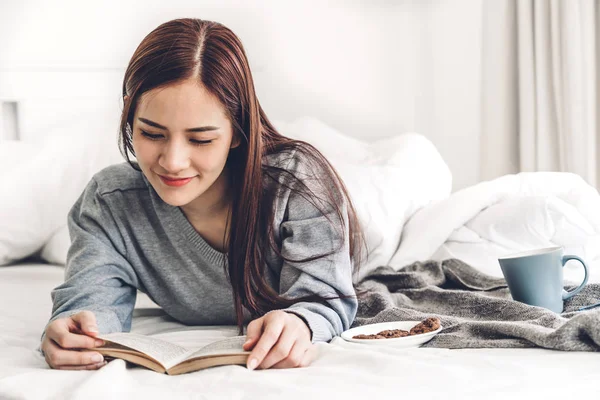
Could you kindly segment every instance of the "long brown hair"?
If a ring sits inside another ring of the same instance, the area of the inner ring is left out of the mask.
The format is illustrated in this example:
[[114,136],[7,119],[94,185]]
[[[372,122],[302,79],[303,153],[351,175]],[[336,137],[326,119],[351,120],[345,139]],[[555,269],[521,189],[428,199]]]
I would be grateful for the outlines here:
[[[304,297],[291,299],[280,296],[264,279],[265,251],[267,245],[285,260],[297,263],[310,261],[333,254],[338,249],[301,260],[286,259],[277,248],[274,233],[271,228],[274,217],[274,202],[277,191],[276,185],[263,185],[265,177],[277,181],[277,176],[287,175],[289,179],[278,179],[281,184],[300,194],[325,215],[325,208],[333,209],[327,214],[337,216],[335,221],[329,220],[342,235],[341,246],[345,243],[345,212],[348,218],[350,256],[356,277],[361,263],[364,238],[351,200],[343,181],[325,157],[309,143],[288,138],[277,132],[258,102],[248,61],[241,42],[231,30],[216,22],[185,18],[169,21],[159,26],[144,38],[134,53],[125,72],[122,90],[124,105],[120,123],[119,145],[122,154],[133,167],[139,170],[139,166],[130,160],[129,152],[135,156],[132,141],[133,116],[140,96],[149,90],[189,79],[196,79],[223,103],[235,133],[241,140],[241,144],[230,151],[227,161],[230,174],[232,206],[230,231],[227,256],[229,265],[228,274],[232,286],[238,326],[241,334],[243,327],[243,306],[255,317],[275,309],[283,309],[301,301],[326,302],[331,299],[353,297],[357,294],[343,294],[336,290],[337,297],[324,297],[317,293]],[[316,194],[300,179],[285,169],[262,164],[266,155],[294,149],[312,169],[319,172],[317,178],[325,192]],[[326,199],[319,198],[325,193]]]

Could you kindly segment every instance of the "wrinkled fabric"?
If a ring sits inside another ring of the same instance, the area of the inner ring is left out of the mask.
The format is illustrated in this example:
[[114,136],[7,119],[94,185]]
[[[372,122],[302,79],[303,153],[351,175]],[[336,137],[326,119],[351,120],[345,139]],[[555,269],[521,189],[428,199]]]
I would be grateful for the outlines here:
[[[443,330],[421,347],[435,347],[455,349],[464,348],[514,348],[535,347],[571,351],[600,351],[600,307],[584,311],[577,311],[579,307],[600,302],[600,284],[588,284],[576,295],[565,301],[563,313],[559,314],[541,307],[532,306],[512,300],[510,292],[504,279],[486,275],[456,258],[442,261],[415,262],[397,271],[388,266],[381,266],[364,278],[358,286],[358,290],[367,290],[366,295],[359,297],[359,308],[353,327],[383,322],[400,321],[421,321],[429,317],[439,317]],[[576,286],[567,282],[564,290],[573,290]]]

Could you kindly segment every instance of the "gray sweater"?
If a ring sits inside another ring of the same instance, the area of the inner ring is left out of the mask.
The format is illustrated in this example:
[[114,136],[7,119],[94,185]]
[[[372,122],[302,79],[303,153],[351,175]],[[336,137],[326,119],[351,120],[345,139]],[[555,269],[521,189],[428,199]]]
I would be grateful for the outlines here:
[[[223,254],[212,247],[196,231],[179,207],[169,205],[160,198],[144,175],[125,162],[105,168],[93,177],[69,213],[68,224],[71,240],[65,272],[65,281],[52,291],[53,308],[50,321],[86,310],[94,311],[100,333],[130,331],[137,290],[145,293],[168,314],[180,322],[191,325],[236,325],[232,288],[223,269]],[[334,288],[345,294],[354,294],[349,246],[347,213],[345,211],[345,242],[339,251],[327,257],[304,263],[285,262],[270,249],[267,254],[265,273],[270,286],[282,295],[293,298],[315,293],[327,296],[336,295]],[[274,231],[280,251],[288,258],[297,259],[327,252],[339,247],[341,239],[327,219],[337,221],[333,210],[323,215],[303,197],[282,186],[275,203]],[[357,299],[328,300],[329,306],[311,302],[300,302],[284,310],[302,316],[312,332],[312,342],[328,341],[351,326],[357,312]],[[263,162],[284,167],[310,182],[311,173],[297,152],[268,155]],[[244,309],[245,323],[251,322],[250,314]],[[265,184],[277,184],[266,177]]]

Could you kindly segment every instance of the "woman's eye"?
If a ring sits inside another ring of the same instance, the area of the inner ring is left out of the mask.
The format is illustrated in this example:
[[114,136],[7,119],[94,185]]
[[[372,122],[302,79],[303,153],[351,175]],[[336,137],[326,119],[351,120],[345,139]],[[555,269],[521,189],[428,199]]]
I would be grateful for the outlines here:
[[[151,134],[145,131],[141,130],[140,131],[142,135],[142,136],[146,137],[152,140],[157,140],[163,137],[163,135],[157,134]],[[200,140],[190,139],[190,142],[195,145],[204,145],[212,143],[213,140]]]
[[159,135],[151,134],[142,130],[140,131],[142,135],[142,136],[146,137],[150,139],[155,140],[156,140],[163,136],[161,135]]
[[192,143],[198,145],[209,144],[213,141],[211,140],[203,140],[205,141],[199,140],[194,140],[192,139],[191,141]]

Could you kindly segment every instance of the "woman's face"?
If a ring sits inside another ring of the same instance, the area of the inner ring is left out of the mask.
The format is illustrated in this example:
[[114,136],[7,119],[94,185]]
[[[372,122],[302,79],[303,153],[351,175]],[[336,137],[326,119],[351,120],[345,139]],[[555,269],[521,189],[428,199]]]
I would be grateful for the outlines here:
[[[198,210],[217,207],[225,193],[227,178],[223,173],[230,148],[235,147],[239,144],[237,139],[232,142],[233,135],[231,123],[222,104],[195,80],[187,80],[181,83],[151,90],[140,97],[134,116],[132,142],[137,160],[144,174],[163,201],[174,206],[186,206]],[[187,178],[183,181],[171,181],[167,179]]]

